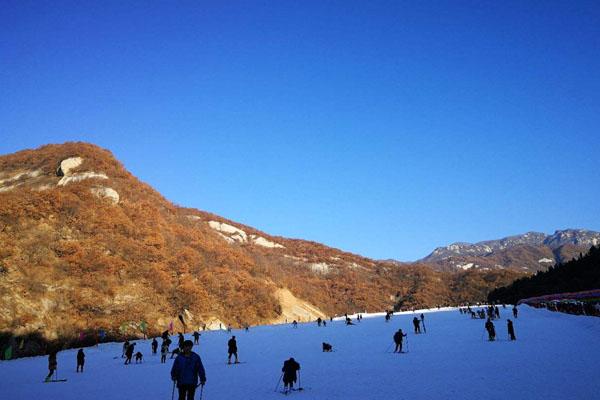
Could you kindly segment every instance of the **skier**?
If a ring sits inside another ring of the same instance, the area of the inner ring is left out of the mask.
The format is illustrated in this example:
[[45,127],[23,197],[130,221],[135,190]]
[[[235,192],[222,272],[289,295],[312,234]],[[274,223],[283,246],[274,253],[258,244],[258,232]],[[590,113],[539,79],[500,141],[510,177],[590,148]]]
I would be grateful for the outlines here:
[[389,322],[391,317],[390,316],[390,315],[387,311],[385,317],[385,322]]
[[516,340],[513,323],[509,318],[507,321],[507,327],[509,336],[511,341],[512,341]]
[[420,326],[420,322],[418,318],[416,317],[414,317],[413,320],[413,322],[415,334],[419,334],[421,333]]
[[297,379],[297,373],[300,369],[300,364],[295,361],[293,357],[289,358],[291,359],[285,361],[282,368],[283,376],[284,390],[286,394],[293,389],[293,385]]
[[151,344],[152,352],[152,354],[156,354],[157,353],[158,343],[156,339],[157,338],[153,338],[153,340]]
[[485,329],[486,329],[488,333],[489,341],[494,341],[495,339],[496,334],[495,333],[495,328],[493,323],[489,317],[487,321],[485,324]]
[[185,341],[185,339],[182,333],[180,331],[178,334],[178,346],[180,350],[183,348],[183,344]]
[[232,336],[230,340],[228,342],[228,364],[231,364],[231,358],[233,354],[235,357],[235,364],[239,363],[238,359],[237,350],[237,343],[235,337],[236,336]]
[[80,372],[80,368],[82,373],[83,371],[83,370],[85,359],[85,355],[83,351],[83,349],[79,349],[78,353],[77,354],[77,365],[76,372]]
[[169,345],[165,342],[164,341],[161,347],[161,363],[166,363],[166,358],[168,354],[169,350]]
[[500,318],[500,314],[498,306],[495,306],[494,309],[496,318],[498,319]]
[[127,339],[123,345],[122,354],[122,358],[126,357],[125,356],[125,354],[128,348],[130,343],[129,342]]
[[200,335],[196,330],[193,334],[194,340],[194,344],[199,344],[199,341]]
[[199,355],[192,351],[193,343],[191,340],[185,340],[183,344],[183,351],[178,355],[173,364],[171,371],[171,379],[176,382],[179,393],[179,400],[193,400],[194,398],[195,391],[198,385],[198,378],[199,378],[201,386],[204,386],[206,382],[206,377],[205,370]]
[[351,319],[352,318],[346,317],[346,325],[354,325]]
[[327,325],[326,321],[324,320],[322,321],[323,327],[326,327]]
[[293,320],[292,324],[294,328],[298,328],[297,327],[298,324],[296,320]]
[[421,324],[422,324],[424,333],[426,333],[426,329],[424,321],[425,317],[423,313],[422,312],[420,316]]
[[46,382],[49,382],[57,369],[57,351],[53,351],[49,353],[48,361],[48,365],[49,373],[45,379]]
[[394,353],[402,353],[403,339],[403,337],[406,337],[407,335],[403,333],[402,329],[400,329],[394,334],[393,338],[395,345]]
[[167,330],[165,330],[162,334],[161,336],[163,340],[164,341],[168,339],[169,339],[169,331]]
[[136,344],[134,343],[133,343],[128,346],[128,347],[125,354],[126,356],[125,365],[127,365],[131,363],[134,350]]
[[512,310],[514,318],[516,319],[518,316],[518,310],[516,305],[514,305]]
[[322,323],[322,320],[319,316],[317,319],[317,323],[319,327],[320,327]]

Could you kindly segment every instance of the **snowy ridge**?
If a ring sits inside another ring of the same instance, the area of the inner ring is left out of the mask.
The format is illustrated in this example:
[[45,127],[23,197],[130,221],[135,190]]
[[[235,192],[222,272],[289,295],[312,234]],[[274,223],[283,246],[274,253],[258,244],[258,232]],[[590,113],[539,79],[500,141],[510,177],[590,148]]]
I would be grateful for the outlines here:
[[562,246],[569,244],[589,247],[600,244],[600,232],[596,232],[582,229],[568,229],[564,230],[557,230],[553,234],[549,235],[537,232],[529,232],[519,235],[510,236],[497,240],[491,240],[474,243],[459,242],[451,244],[447,246],[437,248],[430,254],[421,260],[425,262],[432,262],[444,260],[456,256],[468,256],[485,257],[499,251],[510,249],[520,246],[546,246],[552,250],[556,250]]

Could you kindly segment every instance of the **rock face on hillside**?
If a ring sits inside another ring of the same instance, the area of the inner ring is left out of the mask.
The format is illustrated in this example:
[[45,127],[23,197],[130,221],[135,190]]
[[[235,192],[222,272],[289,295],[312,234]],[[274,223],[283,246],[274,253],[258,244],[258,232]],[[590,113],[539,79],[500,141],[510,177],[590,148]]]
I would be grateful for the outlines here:
[[[452,273],[435,271],[425,263],[401,264],[373,260],[312,242],[277,237],[207,212],[175,206],[146,184],[133,177],[107,150],[84,142],[45,146],[0,157],[0,329],[4,335],[36,335],[47,340],[66,340],[78,337],[81,332],[92,334],[102,327],[112,338],[141,335],[140,324],[144,320],[150,334],[160,333],[173,322],[175,330],[188,330],[206,326],[253,324],[350,312],[483,300],[490,288],[506,285],[521,274],[508,271],[463,271]],[[552,259],[553,255],[545,253],[538,258]]]

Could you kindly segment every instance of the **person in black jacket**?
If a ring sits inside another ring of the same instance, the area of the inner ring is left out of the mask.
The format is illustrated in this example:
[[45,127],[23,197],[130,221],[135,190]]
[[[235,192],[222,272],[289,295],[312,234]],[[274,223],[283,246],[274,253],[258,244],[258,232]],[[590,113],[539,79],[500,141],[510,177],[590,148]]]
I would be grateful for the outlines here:
[[199,344],[200,333],[196,331],[195,330],[193,334],[194,340],[194,344]]
[[158,341],[154,338],[151,344],[152,352],[152,354],[156,354],[157,352],[158,345]]
[[394,334],[393,339],[395,344],[395,348],[394,353],[402,353],[403,339],[403,338],[407,336],[407,335],[403,333],[402,329],[400,329]]
[[516,340],[513,323],[509,318],[507,321],[507,327],[509,336],[511,341],[512,341]]
[[284,391],[288,391],[293,389],[293,385],[297,380],[297,373],[300,369],[300,364],[295,361],[293,357],[285,361],[282,368],[283,375]]
[[45,381],[49,382],[57,369],[57,351],[53,351],[49,353],[48,361],[48,365],[49,373],[46,378]]
[[130,343],[125,353],[126,359],[124,364],[126,365],[131,363],[136,343]]
[[420,326],[420,320],[416,317],[414,317],[413,320],[413,322],[415,334],[417,334],[421,333]]
[[231,359],[232,355],[235,356],[235,364],[239,363],[238,359],[237,350],[237,343],[235,337],[236,336],[232,336],[230,340],[228,342],[228,364],[231,364]]
[[485,329],[487,330],[489,338],[489,341],[494,341],[496,336],[495,329],[493,322],[492,323],[491,318],[488,318],[487,322],[485,324]]
[[83,349],[79,349],[79,350],[77,354],[77,365],[76,372],[83,372],[83,369],[85,361],[85,355],[83,351]]

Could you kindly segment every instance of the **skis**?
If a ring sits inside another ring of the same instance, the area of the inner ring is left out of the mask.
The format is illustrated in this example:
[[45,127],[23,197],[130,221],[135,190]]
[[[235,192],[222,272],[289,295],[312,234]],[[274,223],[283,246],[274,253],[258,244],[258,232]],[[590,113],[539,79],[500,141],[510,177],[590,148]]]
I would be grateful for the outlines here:
[[290,394],[292,392],[300,392],[305,390],[308,388],[301,387],[296,389],[291,389],[280,391],[279,393],[286,395]]
[[52,380],[44,380],[43,383],[50,383],[61,382],[65,382],[68,380],[66,379],[56,379]]
[[248,363],[245,361],[238,362],[240,361],[236,362],[232,362],[234,363],[228,362],[227,361],[226,365],[244,364]]

